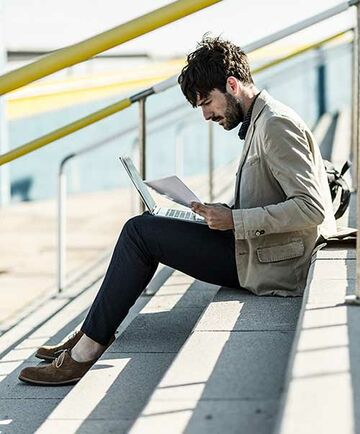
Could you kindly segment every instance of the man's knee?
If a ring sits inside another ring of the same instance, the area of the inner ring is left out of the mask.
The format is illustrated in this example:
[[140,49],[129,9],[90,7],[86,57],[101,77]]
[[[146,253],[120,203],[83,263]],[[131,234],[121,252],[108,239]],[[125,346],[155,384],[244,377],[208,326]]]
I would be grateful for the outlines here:
[[133,217],[128,220],[125,224],[123,228],[123,232],[125,231],[126,233],[135,234],[133,233],[139,234],[147,223],[146,220],[151,215],[147,212],[144,213]]

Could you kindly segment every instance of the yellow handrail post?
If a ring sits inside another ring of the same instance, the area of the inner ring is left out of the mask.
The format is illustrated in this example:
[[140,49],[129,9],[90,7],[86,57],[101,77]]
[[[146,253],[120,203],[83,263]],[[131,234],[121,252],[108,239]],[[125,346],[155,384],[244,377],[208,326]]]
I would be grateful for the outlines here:
[[2,95],[65,68],[89,59],[98,54],[163,26],[221,1],[222,0],[179,0],[135,19],[95,36],[73,45],[58,50],[30,64],[0,76],[0,95]]

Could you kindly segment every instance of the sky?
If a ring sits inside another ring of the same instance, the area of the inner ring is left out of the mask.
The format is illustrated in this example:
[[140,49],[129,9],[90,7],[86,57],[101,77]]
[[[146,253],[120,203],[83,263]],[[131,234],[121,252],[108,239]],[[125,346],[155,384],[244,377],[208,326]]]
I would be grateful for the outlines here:
[[[192,51],[204,33],[209,32],[215,35],[220,34],[242,46],[285,27],[344,2],[332,0],[224,0],[223,1],[199,12],[122,45],[114,50],[118,53],[147,53],[156,57],[175,57]],[[162,0],[16,0],[0,0],[3,9],[1,30],[4,43],[8,49],[40,49],[51,50],[77,42],[118,25],[171,2]],[[291,38],[296,43],[318,39],[349,27],[354,23],[355,12],[351,10]]]

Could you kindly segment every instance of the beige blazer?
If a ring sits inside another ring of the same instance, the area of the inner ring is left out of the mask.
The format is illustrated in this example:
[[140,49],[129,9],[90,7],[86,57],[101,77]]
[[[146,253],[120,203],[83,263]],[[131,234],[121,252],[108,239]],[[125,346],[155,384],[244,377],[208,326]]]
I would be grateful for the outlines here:
[[285,296],[301,295],[304,290],[312,253],[319,235],[326,237],[336,234],[336,227],[327,179],[320,152],[312,134],[300,117],[291,109],[271,97],[266,91],[262,91],[255,102],[236,178],[235,197],[233,213],[237,270],[241,286],[258,295],[271,294]]

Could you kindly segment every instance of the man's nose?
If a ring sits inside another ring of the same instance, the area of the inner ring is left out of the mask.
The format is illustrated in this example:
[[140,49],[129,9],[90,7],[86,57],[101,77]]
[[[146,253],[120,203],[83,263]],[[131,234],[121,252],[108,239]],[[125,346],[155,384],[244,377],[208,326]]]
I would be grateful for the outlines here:
[[213,113],[208,108],[204,106],[202,106],[202,110],[203,116],[205,120],[209,120],[213,117]]

